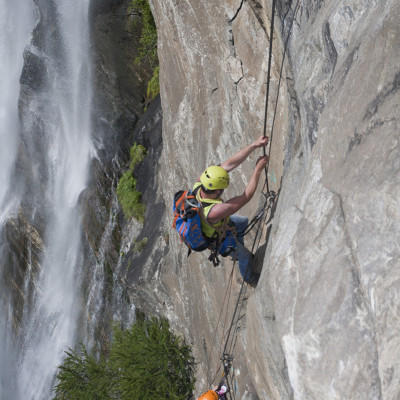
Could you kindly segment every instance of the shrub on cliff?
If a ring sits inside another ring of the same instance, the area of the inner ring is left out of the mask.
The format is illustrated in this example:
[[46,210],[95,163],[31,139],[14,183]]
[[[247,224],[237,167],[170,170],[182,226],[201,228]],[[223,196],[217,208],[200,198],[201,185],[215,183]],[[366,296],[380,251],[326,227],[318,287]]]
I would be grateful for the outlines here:
[[141,201],[141,194],[136,188],[137,181],[132,172],[136,165],[144,159],[147,153],[146,149],[142,146],[135,143],[130,150],[131,161],[129,166],[130,170],[126,171],[119,180],[117,188],[117,197],[125,216],[129,218],[133,217],[142,223],[144,220],[145,205]]
[[143,161],[145,157],[147,154],[146,148],[143,146],[136,143],[134,143],[130,150],[130,155],[131,161],[129,167],[132,171],[134,169],[136,165]]
[[136,190],[136,185],[137,181],[130,170],[124,173],[120,179],[118,183],[117,190],[117,196],[118,200],[121,205],[124,215],[128,218],[134,217],[137,221],[143,222],[144,220],[145,205],[141,201],[141,192]]
[[148,83],[147,90],[147,97],[151,100],[155,98],[160,91],[159,78],[159,67],[154,68],[153,76],[151,79]]
[[132,0],[128,9],[128,12],[139,16],[142,23],[142,31],[140,41],[139,56],[135,61],[139,63],[144,62],[149,63],[153,68],[158,64],[157,47],[157,32],[155,23],[148,0]]
[[159,92],[159,73],[157,47],[157,31],[156,26],[148,0],[132,0],[128,9],[129,13],[140,17],[142,28],[140,40],[139,55],[135,61],[138,65],[144,63],[149,64],[153,71],[153,75],[151,79],[148,83],[147,93],[148,101],[154,99]]
[[91,354],[90,355],[82,345],[80,350],[66,352],[67,356],[63,363],[58,369],[54,400],[109,399],[124,399],[183,400],[190,398],[194,384],[194,363],[190,347],[186,345],[182,338],[171,334],[167,320],[152,318],[148,319],[140,318],[129,329],[125,330],[115,326],[108,356],[98,359]]
[[88,353],[85,347],[82,344],[80,350],[72,350],[66,351],[66,357],[62,365],[58,367],[57,379],[58,381],[54,389],[55,393],[54,400],[103,399],[110,399],[110,393],[109,378],[112,374],[108,367],[105,358],[97,359],[92,355]]

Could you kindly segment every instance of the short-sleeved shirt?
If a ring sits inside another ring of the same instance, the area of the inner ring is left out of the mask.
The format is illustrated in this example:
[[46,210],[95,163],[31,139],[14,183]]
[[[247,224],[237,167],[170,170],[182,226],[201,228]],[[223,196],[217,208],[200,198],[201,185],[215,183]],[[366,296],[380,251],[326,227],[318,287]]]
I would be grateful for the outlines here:
[[[196,199],[203,205],[203,209],[205,217],[208,218],[208,215],[212,208],[216,204],[223,203],[223,200],[221,198],[215,199],[203,199],[201,196],[201,182],[196,182],[193,187],[193,191],[197,189]],[[201,225],[203,233],[206,237],[211,238],[214,236],[215,230],[212,226],[206,223],[208,222],[201,220]],[[223,219],[211,225],[218,226],[222,226],[226,219]],[[228,219],[229,221],[229,216]]]

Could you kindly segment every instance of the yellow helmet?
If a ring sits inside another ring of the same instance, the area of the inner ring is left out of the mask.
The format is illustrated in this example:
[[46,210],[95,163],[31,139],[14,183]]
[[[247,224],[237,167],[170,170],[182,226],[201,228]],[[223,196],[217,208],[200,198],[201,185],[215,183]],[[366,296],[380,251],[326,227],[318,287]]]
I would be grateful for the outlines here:
[[206,189],[211,190],[224,189],[228,187],[229,183],[229,176],[226,170],[219,166],[209,166],[203,173],[200,178],[201,183]]
[[208,391],[202,394],[198,399],[199,400],[218,400],[219,397],[216,392],[212,390],[208,390]]

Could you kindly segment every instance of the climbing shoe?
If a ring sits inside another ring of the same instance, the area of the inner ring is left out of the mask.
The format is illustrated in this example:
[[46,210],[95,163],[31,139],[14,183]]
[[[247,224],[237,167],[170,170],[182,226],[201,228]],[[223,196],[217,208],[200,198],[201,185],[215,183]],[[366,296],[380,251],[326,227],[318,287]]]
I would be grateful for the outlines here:
[[253,272],[248,280],[245,281],[248,285],[254,288],[257,286],[260,276],[260,274],[258,273]]

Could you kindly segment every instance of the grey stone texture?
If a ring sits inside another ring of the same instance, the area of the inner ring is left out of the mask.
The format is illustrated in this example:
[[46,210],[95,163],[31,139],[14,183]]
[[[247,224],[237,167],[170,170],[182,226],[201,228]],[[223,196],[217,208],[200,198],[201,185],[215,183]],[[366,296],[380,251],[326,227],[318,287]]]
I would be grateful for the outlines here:
[[[232,375],[237,384],[236,399],[400,399],[399,330],[400,301],[399,236],[400,193],[399,100],[400,76],[400,3],[395,0],[302,1],[298,2],[279,2],[274,41],[268,125],[269,135],[275,104],[278,99],[268,174],[270,185],[279,195],[270,233],[263,232],[263,240],[268,239],[260,281],[255,290],[248,289],[239,330]],[[271,1],[245,1],[151,0],[158,29],[163,125],[163,149],[157,182],[168,207],[176,190],[190,186],[208,164],[218,163],[262,134],[271,8]],[[224,339],[223,320],[230,321],[224,297],[228,292],[231,304],[239,292],[235,270],[231,291],[228,286],[232,263],[224,259],[222,267],[212,268],[204,253],[188,257],[175,232],[170,232],[168,253],[150,277],[143,269],[143,282],[132,285],[132,291],[142,290],[160,313],[168,316],[175,330],[183,334],[193,345],[198,362],[196,395],[207,389],[215,376]],[[231,174],[232,184],[225,196],[230,197],[244,188],[259,153]],[[294,12],[295,20],[284,62],[281,88],[277,98],[277,88],[285,42]],[[242,212],[249,216],[254,215],[260,202],[257,196]],[[172,223],[169,213],[165,226]]]

